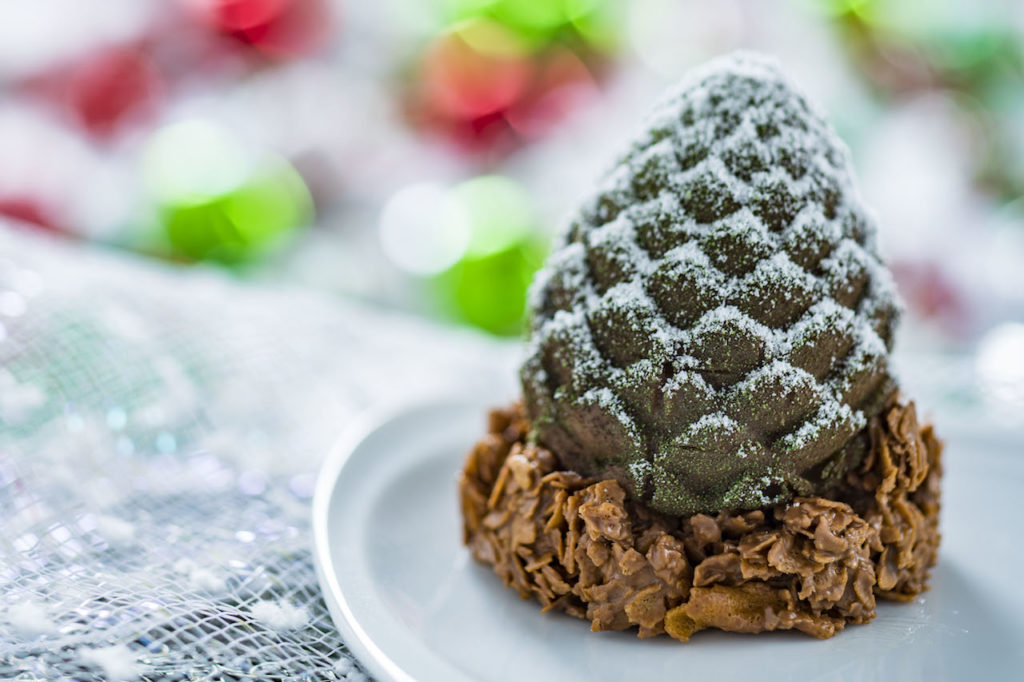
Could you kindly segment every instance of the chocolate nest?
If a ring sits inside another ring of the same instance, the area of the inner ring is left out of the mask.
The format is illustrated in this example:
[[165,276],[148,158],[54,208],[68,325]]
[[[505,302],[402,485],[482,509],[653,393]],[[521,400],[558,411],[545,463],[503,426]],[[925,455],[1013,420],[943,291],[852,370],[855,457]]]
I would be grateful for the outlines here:
[[876,599],[909,600],[927,588],[929,570],[937,560],[942,445],[929,425],[919,426],[914,405],[893,402],[866,428],[871,445],[864,461],[827,497],[801,497],[766,510],[681,517],[662,516],[630,501],[617,481],[587,478],[561,469],[554,454],[527,441],[530,425],[519,405],[490,412],[488,434],[471,450],[459,481],[465,541],[476,559],[491,566],[506,584],[513,586],[524,599],[537,598],[545,611],[558,610],[591,621],[593,631],[637,629],[640,638],[666,633],[682,642],[705,627],[747,633],[792,629],[820,638],[832,637],[848,623],[865,623],[875,616]]

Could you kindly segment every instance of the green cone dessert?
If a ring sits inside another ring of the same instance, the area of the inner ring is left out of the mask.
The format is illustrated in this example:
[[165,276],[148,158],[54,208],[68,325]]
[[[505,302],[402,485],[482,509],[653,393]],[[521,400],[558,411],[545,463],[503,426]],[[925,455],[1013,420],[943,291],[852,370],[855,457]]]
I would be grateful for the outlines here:
[[618,480],[631,500],[672,516],[750,510],[829,491],[862,460],[869,444],[865,429],[897,390],[887,362],[899,313],[891,277],[879,259],[873,222],[854,187],[847,149],[820,115],[773,63],[756,55],[740,54],[710,62],[653,109],[642,131],[577,212],[533,287],[529,346],[521,374],[526,410],[536,442],[552,451],[566,468],[590,477]]
[[652,112],[640,134],[575,214],[533,288],[530,334],[522,370],[523,402],[490,412],[487,431],[470,450],[458,480],[464,539],[469,551],[523,598],[589,621],[593,631],[635,629],[641,638],[665,634],[684,642],[705,628],[748,633],[793,629],[821,639],[876,617],[877,599],[910,601],[925,589],[938,556],[943,445],[928,422],[919,421],[914,403],[899,395],[887,361],[899,312],[890,275],[878,257],[874,225],[853,186],[847,151],[824,120],[768,59],[742,53],[711,62],[692,74]]

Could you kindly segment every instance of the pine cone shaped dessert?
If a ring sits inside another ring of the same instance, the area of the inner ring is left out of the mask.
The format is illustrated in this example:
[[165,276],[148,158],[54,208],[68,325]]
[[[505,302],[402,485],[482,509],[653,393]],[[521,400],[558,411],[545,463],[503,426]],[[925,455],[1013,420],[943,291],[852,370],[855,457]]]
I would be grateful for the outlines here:
[[847,150],[829,125],[769,59],[743,53],[710,62],[653,110],[643,131],[576,214],[532,287],[530,342],[521,373],[526,408],[538,441],[558,455],[564,466],[585,475],[617,479],[632,498],[658,511],[675,515],[753,509],[828,490],[861,460],[867,447],[866,424],[892,397],[897,387],[887,365],[899,312],[891,276],[878,257],[874,224],[853,185]]

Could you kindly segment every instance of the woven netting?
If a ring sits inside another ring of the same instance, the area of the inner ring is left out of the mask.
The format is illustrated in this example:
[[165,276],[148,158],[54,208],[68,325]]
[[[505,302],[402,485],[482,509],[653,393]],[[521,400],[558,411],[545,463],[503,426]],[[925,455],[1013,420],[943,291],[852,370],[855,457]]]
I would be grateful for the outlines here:
[[450,390],[472,390],[512,375],[505,348],[404,318],[295,290],[245,287],[214,274],[181,271],[38,239],[0,224],[0,679],[224,679],[366,679],[332,625],[310,559],[309,508],[317,467],[335,439],[362,409]]

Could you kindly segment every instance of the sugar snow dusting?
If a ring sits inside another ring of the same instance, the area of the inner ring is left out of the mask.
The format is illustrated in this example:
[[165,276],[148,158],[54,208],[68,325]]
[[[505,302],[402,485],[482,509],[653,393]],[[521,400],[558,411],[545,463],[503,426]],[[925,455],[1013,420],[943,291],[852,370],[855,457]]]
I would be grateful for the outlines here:
[[752,53],[735,53],[692,72],[655,107],[632,142],[565,227],[561,241],[531,287],[531,333],[522,373],[525,399],[540,439],[586,474],[612,473],[653,508],[672,513],[758,507],[810,492],[828,482],[814,477],[832,457],[855,462],[858,434],[896,391],[887,363],[899,312],[893,281],[877,252],[875,224],[853,184],[848,151],[815,107],[788,81],[774,61]]

